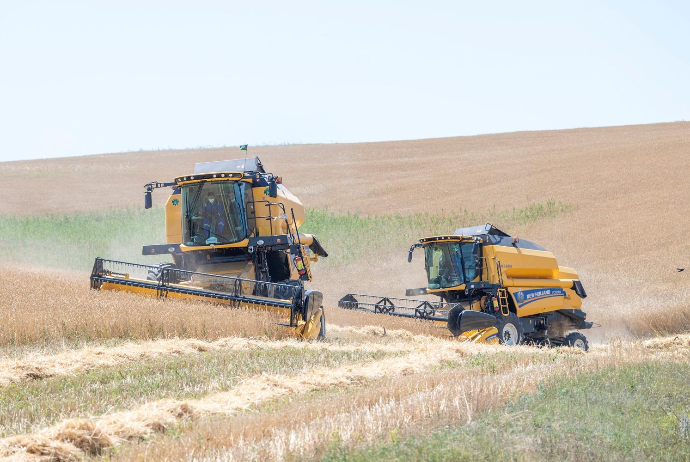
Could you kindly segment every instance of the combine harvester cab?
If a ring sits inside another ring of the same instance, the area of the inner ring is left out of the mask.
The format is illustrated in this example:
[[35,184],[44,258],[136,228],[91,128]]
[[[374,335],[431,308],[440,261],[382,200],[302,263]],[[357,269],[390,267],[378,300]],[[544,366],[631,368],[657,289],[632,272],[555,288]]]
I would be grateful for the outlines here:
[[488,223],[484,226],[457,229],[453,235],[424,238],[410,248],[408,262],[416,248],[424,249],[428,284],[426,288],[408,290],[406,296],[437,295],[442,299],[438,302],[357,294],[348,294],[340,300],[339,307],[428,320],[445,323],[454,336],[476,341],[495,342],[511,345],[526,343],[555,346],[566,345],[588,350],[587,338],[576,330],[592,328],[580,306],[586,294],[577,274],[572,268],[559,266],[553,254],[532,242],[512,237]]
[[328,255],[314,235],[300,233],[298,229],[305,221],[304,208],[300,201],[283,186],[281,178],[265,171],[258,157],[196,164],[193,174],[178,177],[168,183],[153,182],[145,185],[145,208],[152,208],[152,193],[155,188],[172,187],[172,192],[165,205],[166,244],[143,246],[142,255],[171,255],[174,264],[147,265],[96,258],[91,277],[91,287],[95,289],[131,292],[155,297],[206,300],[244,308],[275,311],[284,315],[285,324],[300,338],[325,338],[326,328],[321,292],[304,289],[304,282],[312,279],[310,264]]

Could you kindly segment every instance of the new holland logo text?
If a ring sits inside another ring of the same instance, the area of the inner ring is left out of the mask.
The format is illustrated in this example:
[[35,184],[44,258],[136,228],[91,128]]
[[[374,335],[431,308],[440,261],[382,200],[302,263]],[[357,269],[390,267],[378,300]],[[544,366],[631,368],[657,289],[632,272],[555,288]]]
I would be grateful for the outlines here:
[[529,300],[533,298],[541,297],[547,295],[551,295],[552,291],[550,289],[546,289],[544,290],[540,290],[535,292],[529,293],[526,294],[526,299]]
[[564,297],[565,293],[563,289],[557,288],[548,288],[546,289],[539,289],[524,291],[519,291],[515,293],[515,297],[519,305],[522,306],[530,303],[536,301],[554,297]]

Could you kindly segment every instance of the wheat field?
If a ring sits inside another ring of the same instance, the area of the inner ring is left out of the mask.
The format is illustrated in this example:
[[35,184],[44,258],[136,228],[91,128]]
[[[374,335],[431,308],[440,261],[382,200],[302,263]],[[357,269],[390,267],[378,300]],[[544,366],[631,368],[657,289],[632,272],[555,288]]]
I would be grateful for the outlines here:
[[[306,204],[332,258],[316,262],[311,287],[324,291],[329,335],[325,342],[300,342],[288,337],[275,315],[213,305],[91,291],[82,264],[84,248],[112,249],[137,244],[136,232],[155,233],[152,220],[134,229],[127,222],[148,216],[130,210],[141,207],[143,183],[168,180],[192,170],[195,163],[243,156],[237,148],[122,153],[60,159],[0,163],[0,202],[0,270],[0,457],[16,460],[76,460],[95,457],[116,460],[453,460],[490,457],[501,460],[686,459],[690,451],[690,400],[686,395],[690,358],[690,222],[690,123],[680,123],[516,133],[440,139],[353,144],[249,147]],[[582,307],[599,326],[587,333],[593,344],[589,353],[563,348],[507,347],[459,343],[443,328],[428,323],[338,309],[335,302],[347,292],[401,296],[406,288],[426,285],[419,255],[409,265],[406,251],[419,233],[453,231],[454,220],[487,220],[514,235],[535,241],[555,253],[560,264],[576,268],[589,294]],[[100,234],[96,248],[83,243],[115,221],[128,230],[112,243]],[[102,225],[78,235],[65,230],[93,219]],[[21,261],[16,254],[38,248],[43,253]],[[604,399],[613,383],[620,384],[620,396]],[[39,224],[45,230],[23,237],[26,228]],[[156,207],[165,199],[165,191],[156,191]],[[54,237],[60,245],[34,241]],[[519,433],[510,419],[523,419]],[[582,427],[568,420],[575,412]],[[71,269],[56,269],[63,260]]]

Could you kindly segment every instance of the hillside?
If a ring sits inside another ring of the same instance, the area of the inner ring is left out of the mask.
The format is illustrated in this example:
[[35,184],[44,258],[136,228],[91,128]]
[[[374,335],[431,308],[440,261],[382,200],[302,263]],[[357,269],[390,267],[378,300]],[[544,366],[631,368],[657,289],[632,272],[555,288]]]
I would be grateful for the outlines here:
[[[632,322],[635,332],[672,331],[667,323],[690,322],[690,292],[687,273],[677,273],[676,267],[690,267],[690,188],[686,175],[690,168],[690,123],[679,123],[500,134],[438,139],[374,143],[251,147],[249,153],[260,157],[268,169],[283,175],[285,184],[311,209],[327,207],[333,213],[356,212],[371,214],[453,213],[465,210],[480,216],[492,216],[491,210],[508,210],[553,200],[573,206],[571,211],[540,222],[521,225],[495,222],[512,234],[535,240],[555,253],[561,263],[578,269],[588,291],[588,311],[607,328],[602,333],[626,332]],[[0,193],[11,199],[0,203],[0,214],[19,215],[142,207],[142,185],[149,180],[165,181],[191,170],[194,163],[243,156],[238,148],[139,152],[46,160],[0,163]],[[405,263],[407,244],[378,252],[377,256],[354,266],[318,264],[315,285],[324,291],[331,305],[347,291],[401,295],[406,287],[425,285],[421,266]],[[352,252],[336,238],[324,243],[332,252]],[[164,191],[153,195],[159,205],[167,197]]]
[[[690,123],[678,123],[534,132],[525,132],[450,138],[372,143],[250,147],[249,155],[260,157],[267,169],[283,175],[286,185],[310,207],[327,207],[365,213],[433,211],[461,207],[474,210],[494,206],[520,206],[527,200],[541,201],[553,198],[613,212],[630,207],[638,207],[637,214],[662,208],[674,208],[688,201],[678,201],[689,164]],[[0,214],[23,214],[96,210],[112,207],[142,206],[142,184],[154,180],[164,181],[191,171],[194,163],[241,157],[245,154],[237,148],[137,152],[54,159],[0,163],[0,194],[14,199],[0,203]],[[45,184],[51,184],[50,194],[45,193]],[[161,204],[164,196],[159,193],[157,200]],[[341,200],[346,191],[348,201]]]
[[[164,190],[155,194],[157,208],[143,211],[142,184],[152,180],[167,181],[192,169],[194,163],[242,156],[238,148],[124,153],[49,160],[1,163],[0,244],[0,305],[4,317],[0,332],[0,457],[15,460],[71,460],[102,456],[109,460],[360,460],[637,460],[644,459],[683,460],[690,450],[690,399],[686,393],[690,353],[690,203],[690,122],[378,143],[249,147],[308,206],[305,230],[316,233],[331,255],[315,264],[312,286],[324,292],[329,336],[322,342],[292,340],[276,314],[180,300],[161,300],[89,288],[87,272],[96,256],[142,260],[140,245],[162,240]],[[405,288],[426,285],[420,253],[408,264],[407,249],[419,237],[489,220],[509,233],[536,241],[554,252],[560,264],[575,267],[588,293],[583,308],[599,327],[587,332],[592,349],[513,347],[458,342],[445,328],[414,320],[339,309],[336,301],[347,292],[401,296]]]

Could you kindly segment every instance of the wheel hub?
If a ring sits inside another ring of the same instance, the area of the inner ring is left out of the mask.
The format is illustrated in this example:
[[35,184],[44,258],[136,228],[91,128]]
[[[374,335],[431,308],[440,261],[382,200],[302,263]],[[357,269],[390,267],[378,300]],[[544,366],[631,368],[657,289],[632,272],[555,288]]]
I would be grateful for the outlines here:
[[585,350],[585,345],[583,340],[581,339],[577,339],[573,342],[573,346],[580,349]]
[[509,323],[504,326],[503,331],[503,342],[505,345],[512,346],[516,345],[518,341],[518,335],[517,328],[513,324]]

